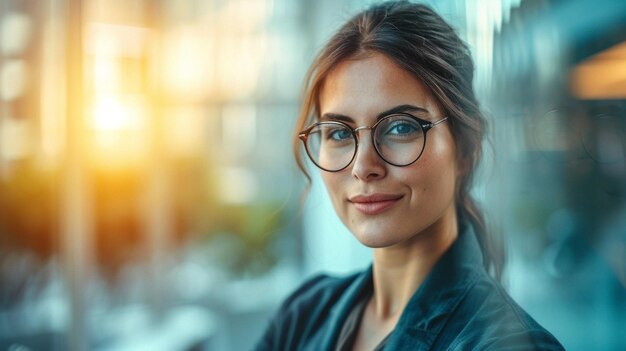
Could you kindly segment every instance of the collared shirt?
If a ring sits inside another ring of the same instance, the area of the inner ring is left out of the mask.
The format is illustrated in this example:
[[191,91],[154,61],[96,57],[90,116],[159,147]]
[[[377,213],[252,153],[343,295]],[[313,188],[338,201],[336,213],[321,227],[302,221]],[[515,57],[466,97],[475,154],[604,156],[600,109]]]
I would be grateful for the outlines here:
[[[343,325],[336,344],[335,351],[351,351],[354,345],[361,321],[367,305],[372,296],[373,289],[368,289],[371,291],[359,301],[357,303],[353,308]],[[373,351],[380,351],[384,350],[389,334],[372,350]]]
[[[471,226],[465,226],[457,239],[440,259],[407,304],[398,322],[384,345],[384,350],[564,350],[558,341],[526,313],[483,268],[481,251]],[[283,304],[267,328],[265,334],[256,346],[256,351],[275,350],[335,350],[343,326],[351,312],[372,285],[372,266],[365,271],[342,278],[319,275],[302,284]]]

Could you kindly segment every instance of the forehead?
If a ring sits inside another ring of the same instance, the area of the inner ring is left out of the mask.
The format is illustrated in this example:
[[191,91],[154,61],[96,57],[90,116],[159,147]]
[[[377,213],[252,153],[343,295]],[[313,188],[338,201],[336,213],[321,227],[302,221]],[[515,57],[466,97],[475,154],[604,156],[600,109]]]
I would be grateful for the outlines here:
[[427,87],[411,73],[402,68],[391,59],[382,54],[377,53],[358,59],[348,59],[341,62],[327,75],[320,93],[320,114],[335,113],[348,115],[356,119],[364,118],[371,119],[379,113],[399,105],[406,104],[414,105],[427,109],[431,115],[437,115],[439,110],[435,100]]

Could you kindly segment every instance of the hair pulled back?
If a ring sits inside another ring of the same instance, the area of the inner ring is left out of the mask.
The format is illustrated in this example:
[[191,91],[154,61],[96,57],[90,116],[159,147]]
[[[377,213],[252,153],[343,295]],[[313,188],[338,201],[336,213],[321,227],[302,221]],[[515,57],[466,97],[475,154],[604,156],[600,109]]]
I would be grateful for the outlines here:
[[[319,97],[325,78],[343,60],[364,57],[373,53],[382,53],[426,85],[447,116],[450,128],[456,144],[457,164],[461,165],[461,172],[456,183],[455,202],[458,216],[472,225],[482,250],[485,268],[500,279],[504,258],[503,249],[489,234],[483,213],[470,194],[473,178],[482,153],[482,143],[486,128],[486,121],[481,111],[472,86],[474,67],[469,49],[452,27],[428,6],[402,1],[393,1],[375,5],[356,15],[340,28],[322,49],[314,61],[306,76],[302,108],[296,126],[298,132],[320,116]],[[295,155],[299,167],[310,180],[303,161],[300,143],[296,135],[294,142]]]

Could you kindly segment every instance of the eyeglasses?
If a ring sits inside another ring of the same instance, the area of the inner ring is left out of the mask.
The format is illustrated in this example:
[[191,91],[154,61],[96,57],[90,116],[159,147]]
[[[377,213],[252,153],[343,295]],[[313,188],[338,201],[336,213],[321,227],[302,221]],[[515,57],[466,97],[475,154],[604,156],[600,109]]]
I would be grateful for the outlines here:
[[357,131],[371,129],[372,142],[378,155],[382,159],[389,164],[400,167],[408,166],[417,161],[423,152],[425,145],[427,132],[436,125],[445,121],[448,117],[443,118],[435,122],[426,121],[407,113],[395,113],[382,118],[370,127],[364,126],[353,129],[348,125],[339,121],[325,121],[314,124],[299,133],[298,137],[304,144],[306,152],[313,163],[321,169],[330,172],[338,172],[349,166],[356,156],[359,141]]

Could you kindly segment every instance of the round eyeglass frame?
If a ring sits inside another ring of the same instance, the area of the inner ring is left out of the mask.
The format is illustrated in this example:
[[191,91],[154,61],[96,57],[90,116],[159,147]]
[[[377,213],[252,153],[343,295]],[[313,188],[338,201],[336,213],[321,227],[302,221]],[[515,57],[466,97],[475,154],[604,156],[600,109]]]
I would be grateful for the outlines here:
[[[419,118],[408,113],[399,112],[401,113],[394,113],[383,117],[371,126],[364,126],[353,128],[341,121],[328,121],[318,122],[306,128],[299,133],[298,137],[304,145],[307,155],[314,165],[322,170],[329,172],[339,172],[350,166],[354,160],[358,151],[359,139],[357,132],[361,130],[370,130],[372,143],[377,154],[381,159],[392,166],[401,167],[405,167],[413,164],[420,158],[424,151],[426,143],[427,132],[435,126],[447,120],[447,116],[440,119],[434,122],[430,122]],[[423,144],[420,152],[414,160],[405,164],[396,164],[389,161],[383,156],[374,138],[376,127],[382,122],[392,117],[399,116],[397,115],[405,116],[414,119],[420,126],[424,134]],[[352,137],[355,141],[354,152],[348,163],[342,168],[335,170],[326,169],[317,163],[312,156],[307,143],[310,132],[315,128],[321,125],[330,125],[328,124],[340,125],[350,130]]]

